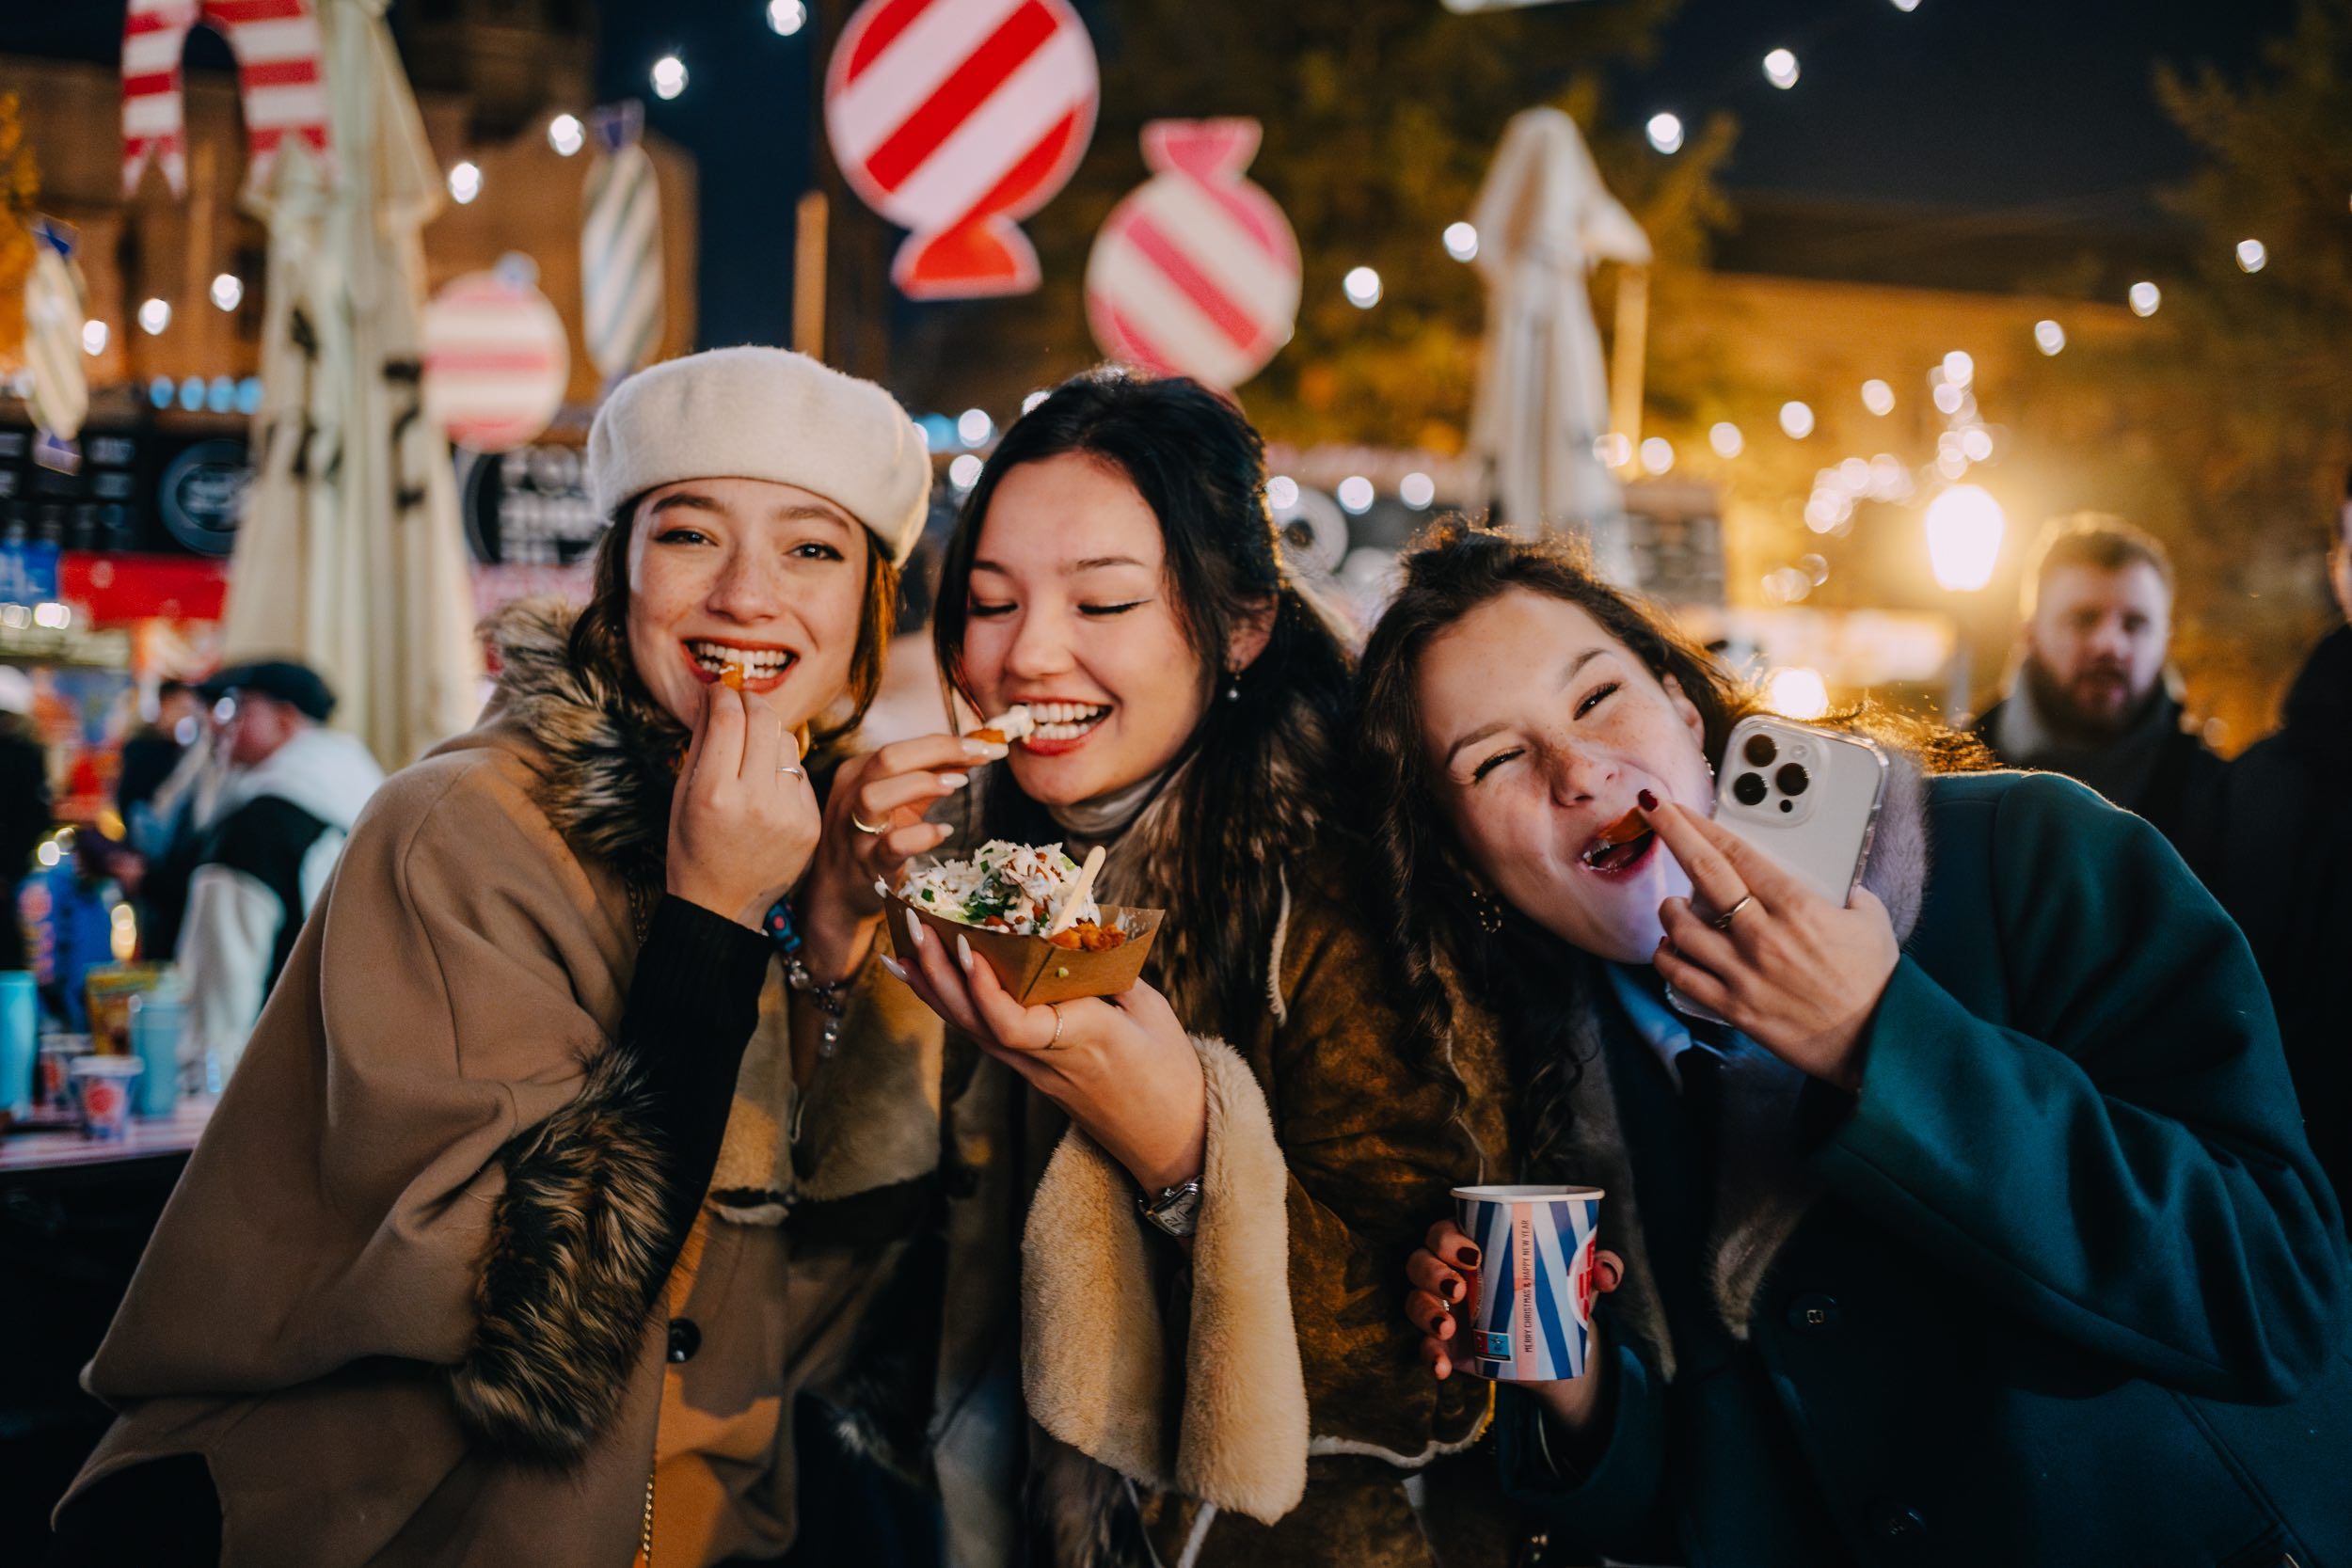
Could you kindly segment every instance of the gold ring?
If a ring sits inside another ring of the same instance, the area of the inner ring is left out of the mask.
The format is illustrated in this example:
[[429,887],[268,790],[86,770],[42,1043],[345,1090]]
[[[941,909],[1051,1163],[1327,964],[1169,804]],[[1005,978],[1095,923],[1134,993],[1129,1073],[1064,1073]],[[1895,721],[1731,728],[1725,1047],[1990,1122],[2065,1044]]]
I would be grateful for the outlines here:
[[1712,924],[1717,930],[1728,933],[1737,916],[1754,901],[1754,894],[1744,894],[1740,899],[1713,920]]
[[1057,1019],[1052,1037],[1043,1049],[1049,1051],[1059,1049],[1059,1043],[1062,1033],[1064,1020],[1057,1004],[1047,1004]]
[[850,812],[850,820],[854,828],[863,832],[879,836],[888,832],[887,820],[883,825],[876,825],[867,823],[859,816],[853,807]]

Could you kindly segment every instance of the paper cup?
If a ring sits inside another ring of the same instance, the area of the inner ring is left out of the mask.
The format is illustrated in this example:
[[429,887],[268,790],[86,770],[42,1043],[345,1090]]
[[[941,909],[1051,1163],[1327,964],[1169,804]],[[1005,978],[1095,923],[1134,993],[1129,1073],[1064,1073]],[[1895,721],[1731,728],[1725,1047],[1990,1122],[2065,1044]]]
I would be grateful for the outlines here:
[[74,1059],[71,1073],[85,1138],[99,1141],[116,1141],[126,1137],[135,1082],[145,1068],[136,1058],[115,1054],[94,1054]]
[[1474,1297],[1469,1304],[1467,1333],[1454,1360],[1469,1370],[1496,1381],[1552,1382],[1584,1375],[1591,1338],[1594,1256],[1601,1190],[1588,1187],[1503,1185],[1455,1188],[1456,1225],[1480,1250]]

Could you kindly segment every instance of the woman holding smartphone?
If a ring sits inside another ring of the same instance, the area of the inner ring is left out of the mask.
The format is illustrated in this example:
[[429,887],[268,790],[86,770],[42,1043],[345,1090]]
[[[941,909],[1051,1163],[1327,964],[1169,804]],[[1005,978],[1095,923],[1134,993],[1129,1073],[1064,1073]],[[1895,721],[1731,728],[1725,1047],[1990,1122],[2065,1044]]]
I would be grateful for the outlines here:
[[[930,469],[917,429],[885,392],[783,350],[738,348],[666,362],[623,382],[600,409],[588,444],[591,485],[612,518],[586,610],[518,610],[501,623],[499,690],[478,726],[388,781],[359,818],[85,1381],[120,1414],[59,1511],[59,1564],[400,1565],[626,1564],[634,1554],[670,1568],[779,1555],[793,1538],[792,1398],[835,1373],[900,1245],[819,1246],[776,1225],[781,1209],[892,1186],[901,1171],[854,1131],[919,1095],[925,1044],[936,1074],[938,1027],[877,972],[817,970],[785,935],[821,832],[814,783],[879,686],[899,560],[923,525]],[[792,1181],[792,1155],[825,1166],[822,1191]]]
[[[1520,1180],[1601,1186],[1602,1287],[1593,1373],[1573,1381],[1501,1387],[1501,1462],[1508,1489],[1538,1511],[1563,1558],[1761,1565],[1911,1562],[2352,1563],[2341,1456],[2352,1449],[2345,1243],[2337,1207],[2305,1144],[2261,984],[2240,935],[2152,829],[2057,776],[1934,771],[1950,739],[1898,753],[1864,887],[1839,908],[1710,819],[1721,746],[1751,699],[1653,612],[1604,584],[1569,551],[1454,526],[1404,561],[1405,585],[1366,650],[1364,753],[1395,887],[1393,942],[1430,1039],[1453,1020],[1433,966],[1450,957],[1509,1044]],[[1434,1377],[1454,1380],[1462,1301],[1480,1261],[1466,1236],[1438,1214],[1409,1265],[1406,1308]],[[1730,1021],[1718,1031],[1670,1008],[1664,984]],[[1600,831],[1631,810],[1646,831],[1613,847]]]
[[[946,558],[935,629],[942,670],[981,714],[1026,704],[1039,726],[929,822],[938,792],[872,797],[860,820],[898,847],[963,852],[989,839],[1109,850],[1097,892],[1104,902],[1166,910],[1143,983],[1120,995],[1028,1008],[1012,1002],[985,962],[914,926],[893,931],[898,973],[949,1023],[949,1329],[943,1474],[951,1534],[1024,1489],[1017,1466],[959,1495],[962,1449],[1019,1462],[1015,1406],[986,1392],[1019,1314],[1020,1408],[1051,1436],[1029,1455],[1041,1546],[1055,1561],[1397,1565],[1494,1560],[1502,1550],[1497,1511],[1454,1511],[1458,1481],[1490,1491],[1489,1467],[1459,1453],[1486,1425],[1486,1390],[1422,1377],[1387,1286],[1453,1183],[1477,1179],[1486,1130],[1462,1116],[1452,1071],[1418,1075],[1394,1049],[1400,1027],[1346,861],[1363,852],[1337,826],[1349,662],[1336,629],[1284,571],[1264,501],[1262,443],[1233,406],[1193,383],[1104,373],[1067,382],[1008,431],[973,491]],[[1016,1299],[1012,1221],[1024,1215]]]

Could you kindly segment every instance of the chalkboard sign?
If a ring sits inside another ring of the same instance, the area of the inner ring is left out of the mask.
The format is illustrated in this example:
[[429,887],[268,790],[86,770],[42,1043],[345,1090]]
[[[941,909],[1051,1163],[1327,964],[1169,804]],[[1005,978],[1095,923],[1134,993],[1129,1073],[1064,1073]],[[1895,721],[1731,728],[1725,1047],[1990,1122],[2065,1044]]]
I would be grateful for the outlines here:
[[606,527],[585,490],[582,451],[571,446],[544,444],[516,448],[497,455],[460,451],[459,483],[461,509],[469,546],[476,560],[485,565],[569,566],[592,554]]

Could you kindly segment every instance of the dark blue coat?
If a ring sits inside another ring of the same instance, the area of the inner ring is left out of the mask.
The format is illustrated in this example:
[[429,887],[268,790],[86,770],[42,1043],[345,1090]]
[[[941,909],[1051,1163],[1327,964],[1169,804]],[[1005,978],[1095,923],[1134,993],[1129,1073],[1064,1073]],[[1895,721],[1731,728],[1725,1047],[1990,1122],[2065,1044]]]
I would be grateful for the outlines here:
[[1821,1190],[1788,1231],[1735,1333],[1673,1292],[1699,1244],[1691,1206],[1677,1197],[1691,1132],[1663,1067],[1617,1022],[1605,1045],[1647,1255],[1665,1290],[1673,1362],[1602,1303],[1616,1378],[1612,1409],[1584,1467],[1552,1464],[1538,1446],[1534,1403],[1505,1388],[1499,1416],[1506,1484],[1547,1515],[1557,1544],[1642,1561],[1820,1568],[1829,1563],[2352,1568],[2352,1354],[2347,1354],[2347,1257],[2340,1212],[2306,1146],[2263,985],[2243,939],[2164,841],[2143,822],[2056,776],[2000,773],[1933,780],[1927,806],[1934,857],[1920,917],[1869,1027],[1863,1085],[1851,1103],[1815,1085],[1796,1152]]

